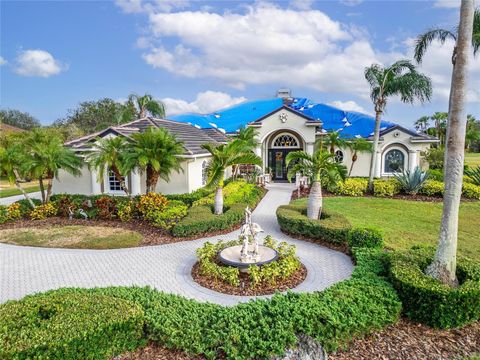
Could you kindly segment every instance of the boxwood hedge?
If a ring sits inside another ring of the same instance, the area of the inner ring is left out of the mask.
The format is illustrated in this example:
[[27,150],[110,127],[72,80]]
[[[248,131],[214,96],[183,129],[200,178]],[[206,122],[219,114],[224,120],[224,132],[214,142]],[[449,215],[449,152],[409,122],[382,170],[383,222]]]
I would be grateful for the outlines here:
[[0,306],[0,359],[104,359],[128,350],[132,350],[145,343],[143,331],[144,317],[142,309],[136,304],[117,298],[99,294],[80,292],[73,290],[64,289],[37,295],[28,296],[21,300],[8,302]]
[[407,251],[393,253],[391,257],[390,278],[402,301],[405,314],[410,318],[436,328],[448,328],[457,327],[480,319],[480,262],[460,257],[457,260],[457,276],[461,285],[453,288],[438,281],[424,274],[424,270],[431,263],[433,256],[433,249],[414,249]]
[[276,213],[278,222],[282,231],[293,234],[297,234],[331,243],[342,244],[346,243],[348,233],[351,228],[351,224],[342,214],[327,210],[323,210],[320,220],[309,219],[306,215],[306,206],[297,204],[279,206]]

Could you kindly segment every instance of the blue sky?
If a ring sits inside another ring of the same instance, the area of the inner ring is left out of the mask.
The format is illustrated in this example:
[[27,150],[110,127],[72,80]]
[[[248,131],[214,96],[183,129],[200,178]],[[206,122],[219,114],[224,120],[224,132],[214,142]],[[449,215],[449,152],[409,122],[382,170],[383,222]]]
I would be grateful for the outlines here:
[[[80,102],[108,97],[119,100],[124,99],[131,93],[150,93],[167,104],[167,115],[187,111],[208,112],[244,100],[271,97],[279,87],[289,87],[295,96],[304,97],[344,108],[372,112],[367,85],[363,77],[363,68],[374,62],[388,64],[399,59],[411,57],[413,37],[431,26],[452,28],[458,20],[458,0],[428,1],[318,1],[297,0],[278,2],[261,2],[227,1],[207,2],[180,0],[119,0],[111,1],[1,1],[0,102],[1,108],[13,108],[29,112],[46,125],[64,116]],[[385,119],[409,125],[420,116],[446,110],[451,69],[450,60],[452,44],[442,46],[434,44],[420,69],[432,77],[434,85],[433,103],[423,106],[404,105],[394,98],[389,105]],[[468,110],[480,116],[480,58],[472,58]]]

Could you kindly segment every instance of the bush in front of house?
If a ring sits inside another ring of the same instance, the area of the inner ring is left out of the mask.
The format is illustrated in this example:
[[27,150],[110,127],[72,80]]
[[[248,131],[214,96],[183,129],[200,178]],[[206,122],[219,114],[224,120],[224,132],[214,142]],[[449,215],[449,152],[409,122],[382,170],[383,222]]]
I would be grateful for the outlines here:
[[288,233],[301,235],[315,240],[316,239],[334,244],[347,244],[347,235],[351,228],[351,224],[342,214],[331,211],[322,210],[321,219],[319,220],[309,219],[306,215],[306,205],[292,204],[279,206],[276,212],[278,222],[282,231]]
[[149,220],[152,225],[166,230],[169,230],[183,218],[187,215],[188,208],[186,204],[179,200],[170,200],[162,211],[155,211],[150,213]]
[[400,183],[395,179],[375,179],[373,183],[373,186],[374,196],[379,197],[391,197],[396,195],[400,193],[401,189]]
[[466,183],[464,182],[462,186],[462,195],[467,198],[474,199],[480,199],[480,186],[470,183]]
[[145,343],[143,336],[144,315],[142,310],[139,306],[125,300],[99,294],[82,292],[70,289],[64,289],[41,294],[28,296],[19,301],[10,301],[0,306],[0,359],[105,359],[123,352],[132,350]]
[[381,230],[377,228],[371,227],[356,227],[351,229],[348,233],[347,237],[347,241],[350,249],[357,248],[376,248],[380,249],[383,248],[383,234]]
[[48,203],[36,206],[33,210],[30,211],[29,215],[30,219],[35,220],[43,220],[49,217],[55,216],[57,212],[57,210],[53,203],[50,202]]
[[[228,206],[239,203],[243,203],[253,207],[258,203],[258,199],[262,196],[264,190],[254,184],[249,183],[242,179],[238,180],[232,181],[225,185],[223,189],[224,203],[225,206]],[[212,193],[194,202],[192,206],[213,205],[214,203],[214,197],[215,195],[212,191]]]
[[363,196],[366,192],[368,188],[368,179],[362,178],[348,178],[343,181],[337,182],[336,187],[334,191],[337,195],[350,196]]
[[169,200],[177,200],[181,201],[187,205],[188,207],[192,206],[194,202],[199,200],[213,193],[213,189],[208,189],[204,187],[196,190],[190,193],[176,194],[169,194],[164,196]]
[[419,193],[424,195],[431,196],[443,196],[444,188],[444,183],[440,181],[434,180],[427,180],[419,191]]
[[452,328],[461,326],[480,319],[480,262],[461,257],[457,258],[457,276],[461,285],[457,287],[450,287],[428,276],[424,272],[433,259],[433,249],[418,248],[407,251],[393,253],[390,258],[390,275],[391,281],[402,301],[405,314],[412,319],[436,328]]

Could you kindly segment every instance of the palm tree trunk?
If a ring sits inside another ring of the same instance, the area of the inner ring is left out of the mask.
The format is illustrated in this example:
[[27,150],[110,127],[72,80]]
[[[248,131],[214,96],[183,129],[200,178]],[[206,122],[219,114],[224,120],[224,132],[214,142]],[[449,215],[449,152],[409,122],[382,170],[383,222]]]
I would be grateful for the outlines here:
[[28,195],[26,191],[22,188],[18,180],[16,178],[15,181],[15,185],[22,193],[27,201],[28,201],[32,208],[33,210],[36,207],[32,200],[31,199]]
[[116,166],[112,166],[111,169],[114,174],[116,179],[120,184],[120,186],[122,189],[126,194],[129,198],[131,196],[128,187],[126,186],[125,179],[121,174],[117,167]]
[[355,162],[356,162],[357,158],[357,152],[355,151],[352,157],[352,162],[349,170],[348,177],[352,176],[351,175],[352,170]]
[[224,204],[223,197],[223,186],[219,185],[216,190],[214,202],[214,213],[215,215],[219,215],[223,214],[223,202]]
[[375,125],[373,142],[371,162],[370,163],[369,179],[368,186],[369,192],[373,192],[373,180],[374,178],[377,159],[377,152],[379,140],[380,124],[382,112],[377,110],[376,112]]
[[52,189],[52,178],[49,178],[47,184],[47,191],[46,196],[45,203],[48,203],[50,200]]
[[322,195],[321,182],[317,180],[312,183],[308,199],[307,212],[307,217],[311,219],[320,219],[323,203],[323,199]]
[[147,165],[146,178],[146,183],[147,193],[150,192],[154,192],[159,178],[159,172],[155,171],[151,165]]
[[41,177],[37,180],[39,180],[39,185],[41,193],[42,201],[43,205],[44,204],[46,203],[45,194],[45,189],[43,181],[43,178]]
[[445,166],[445,187],[443,208],[438,247],[432,264],[427,268],[426,273],[446,284],[457,285],[456,272],[456,257],[458,230],[458,215],[462,188],[464,156],[464,148],[467,120],[465,110],[467,73],[473,27],[474,0],[462,0],[461,4],[460,19],[456,49],[457,53],[452,77],[451,90],[451,97],[446,145],[448,149]]
[[335,149],[333,144],[331,144],[330,147],[330,152],[333,156],[335,153]]

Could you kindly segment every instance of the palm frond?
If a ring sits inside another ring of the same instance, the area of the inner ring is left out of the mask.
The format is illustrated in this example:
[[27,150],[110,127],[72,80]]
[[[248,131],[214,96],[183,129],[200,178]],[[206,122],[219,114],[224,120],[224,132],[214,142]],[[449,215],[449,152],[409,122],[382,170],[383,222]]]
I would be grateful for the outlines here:
[[416,62],[420,64],[422,61],[425,53],[431,43],[435,41],[440,41],[441,44],[444,44],[447,39],[451,39],[456,41],[456,34],[451,31],[439,28],[433,28],[422,34],[417,37],[415,41],[414,58]]

